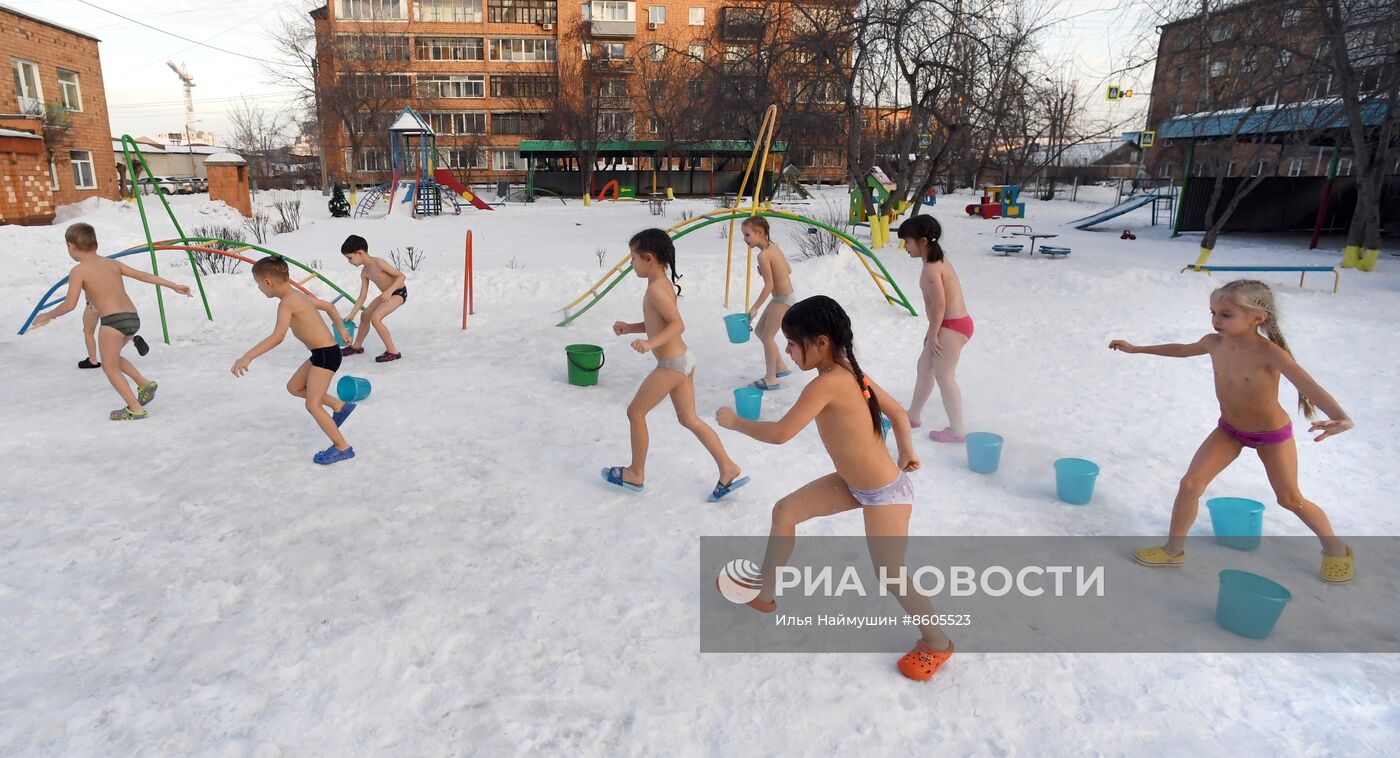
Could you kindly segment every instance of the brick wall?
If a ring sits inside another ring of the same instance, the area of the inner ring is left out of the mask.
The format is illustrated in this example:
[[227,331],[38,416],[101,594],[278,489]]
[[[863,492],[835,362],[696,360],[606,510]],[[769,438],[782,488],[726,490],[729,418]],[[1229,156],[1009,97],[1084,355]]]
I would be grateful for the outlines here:
[[0,137],[0,223],[19,224],[47,224],[53,221],[54,213],[48,168],[46,164],[44,144],[41,140],[18,137]]
[[[70,128],[54,132],[58,136],[46,146],[58,178],[59,190],[52,193],[52,205],[73,203],[94,195],[117,200],[119,192],[111,143],[111,132],[98,52],[98,41],[0,8],[0,55],[10,72],[0,77],[0,113],[13,114],[22,112],[15,75],[16,59],[36,64],[39,82],[39,95],[70,123]],[[81,110],[63,109],[64,98],[59,79],[59,68],[76,74],[80,92]],[[70,155],[74,151],[90,153],[93,188],[77,188]],[[45,189],[49,186],[47,161],[44,161]]]

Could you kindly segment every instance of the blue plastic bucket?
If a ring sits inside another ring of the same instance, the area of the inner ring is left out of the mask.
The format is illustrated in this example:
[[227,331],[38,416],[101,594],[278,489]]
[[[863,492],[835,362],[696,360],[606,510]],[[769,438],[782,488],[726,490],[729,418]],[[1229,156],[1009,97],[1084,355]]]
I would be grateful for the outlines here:
[[1216,620],[1224,628],[1242,636],[1254,639],[1266,639],[1272,632],[1291,596],[1286,588],[1264,577],[1249,572],[1227,569],[1219,573],[1220,586],[1217,603]]
[[371,384],[367,379],[346,375],[337,380],[337,396],[343,402],[359,402],[369,397],[371,393]]
[[759,420],[763,390],[753,387],[745,387],[734,390],[734,395],[737,414],[743,418],[751,420]]
[[1000,435],[984,432],[972,432],[965,436],[968,465],[972,471],[982,474],[991,474],[996,472],[999,466],[999,461],[1003,445],[1003,439]]
[[[354,321],[348,319],[343,321],[343,324],[350,337],[353,339],[356,331],[356,325]],[[339,330],[332,329],[333,334],[337,346],[344,347],[344,343],[340,335]]]
[[882,438],[887,439],[889,432],[892,431],[892,423],[889,418],[882,415],[881,418],[881,430]]
[[1077,458],[1063,458],[1055,461],[1054,466],[1056,474],[1057,496],[1061,501],[1076,505],[1087,505],[1092,498],[1095,482],[1100,470],[1098,465],[1090,461]]
[[1242,498],[1222,497],[1208,500],[1207,505],[1210,515],[1213,530],[1218,544],[1238,550],[1253,550],[1258,548],[1261,540],[1264,505],[1258,501]]
[[730,343],[738,344],[745,343],[750,339],[751,331],[749,314],[745,312],[726,315],[724,319]]

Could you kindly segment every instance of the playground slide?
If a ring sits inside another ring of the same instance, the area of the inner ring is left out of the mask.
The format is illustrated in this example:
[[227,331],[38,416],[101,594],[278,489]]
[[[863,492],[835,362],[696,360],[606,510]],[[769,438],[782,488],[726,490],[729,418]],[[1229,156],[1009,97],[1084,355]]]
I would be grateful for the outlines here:
[[465,198],[475,207],[482,210],[494,210],[491,206],[483,201],[473,192],[459,183],[449,170],[444,168],[437,168],[434,172],[434,180],[439,184],[447,187]]
[[1158,198],[1157,194],[1149,193],[1133,195],[1118,204],[1093,215],[1071,222],[1072,226],[1077,229],[1084,230],[1149,204]]

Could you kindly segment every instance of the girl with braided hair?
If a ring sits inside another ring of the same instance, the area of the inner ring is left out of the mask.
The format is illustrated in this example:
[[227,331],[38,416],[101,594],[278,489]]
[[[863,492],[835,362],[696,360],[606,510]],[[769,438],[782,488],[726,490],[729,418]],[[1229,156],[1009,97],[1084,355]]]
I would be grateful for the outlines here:
[[[855,357],[850,319],[838,303],[827,296],[812,296],[793,305],[781,321],[788,355],[802,371],[816,371],[818,376],[806,385],[793,407],[778,421],[766,422],[741,419],[732,408],[721,408],[715,416],[720,426],[771,444],[783,444],[815,420],[819,434],[836,470],[811,482],[780,499],[773,508],[771,529],[762,567],[762,584],[758,596],[747,605],[763,613],[776,611],[774,595],[778,567],[786,564],[793,552],[797,524],[815,518],[861,508],[871,557],[877,571],[892,577],[903,569],[914,492],[908,474],[921,466],[913,447],[910,423],[902,406],[865,375]],[[899,661],[903,674],[917,680],[928,680],[953,653],[952,643],[937,625],[920,624],[921,637],[913,651]],[[906,613],[928,620],[933,612],[928,598],[916,592],[898,597]],[[898,448],[898,462],[892,459],[882,437],[882,414],[890,419]]]
[[1199,499],[1212,480],[1238,457],[1244,447],[1256,449],[1280,505],[1298,516],[1321,539],[1323,556],[1320,577],[1335,584],[1352,579],[1354,551],[1335,535],[1326,514],[1299,492],[1297,477],[1297,453],[1288,412],[1278,403],[1279,377],[1286,377],[1299,391],[1299,407],[1310,420],[1317,407],[1324,411],[1330,420],[1312,422],[1308,432],[1318,432],[1315,443],[1350,429],[1354,424],[1335,399],[1297,364],[1281,332],[1276,301],[1267,284],[1253,280],[1237,280],[1214,291],[1210,297],[1213,330],[1195,343],[1136,346],[1122,340],[1112,340],[1110,349],[1179,358],[1210,354],[1221,418],[1196,453],[1180,483],[1171,518],[1169,537],[1164,546],[1137,549],[1134,558],[1141,564],[1154,567],[1180,566],[1184,561],[1184,543],[1198,510]]

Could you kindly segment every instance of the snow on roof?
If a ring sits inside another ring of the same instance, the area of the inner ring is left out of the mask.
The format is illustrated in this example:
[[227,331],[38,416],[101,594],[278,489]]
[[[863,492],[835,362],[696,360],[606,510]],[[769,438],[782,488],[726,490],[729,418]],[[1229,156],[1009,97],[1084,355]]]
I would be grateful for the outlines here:
[[206,159],[205,166],[214,165],[246,165],[246,160],[241,156],[235,153],[229,152],[221,152]]
[[0,128],[0,137],[14,137],[19,138],[42,139],[40,136],[27,132],[9,129]]
[[434,133],[431,127],[415,112],[411,108],[405,107],[401,114],[390,127],[390,131],[408,131],[423,132],[429,134]]
[[78,30],[72,28],[26,12],[18,10],[10,6],[4,4],[0,4],[0,10],[46,25],[92,40],[100,42],[99,38]]

